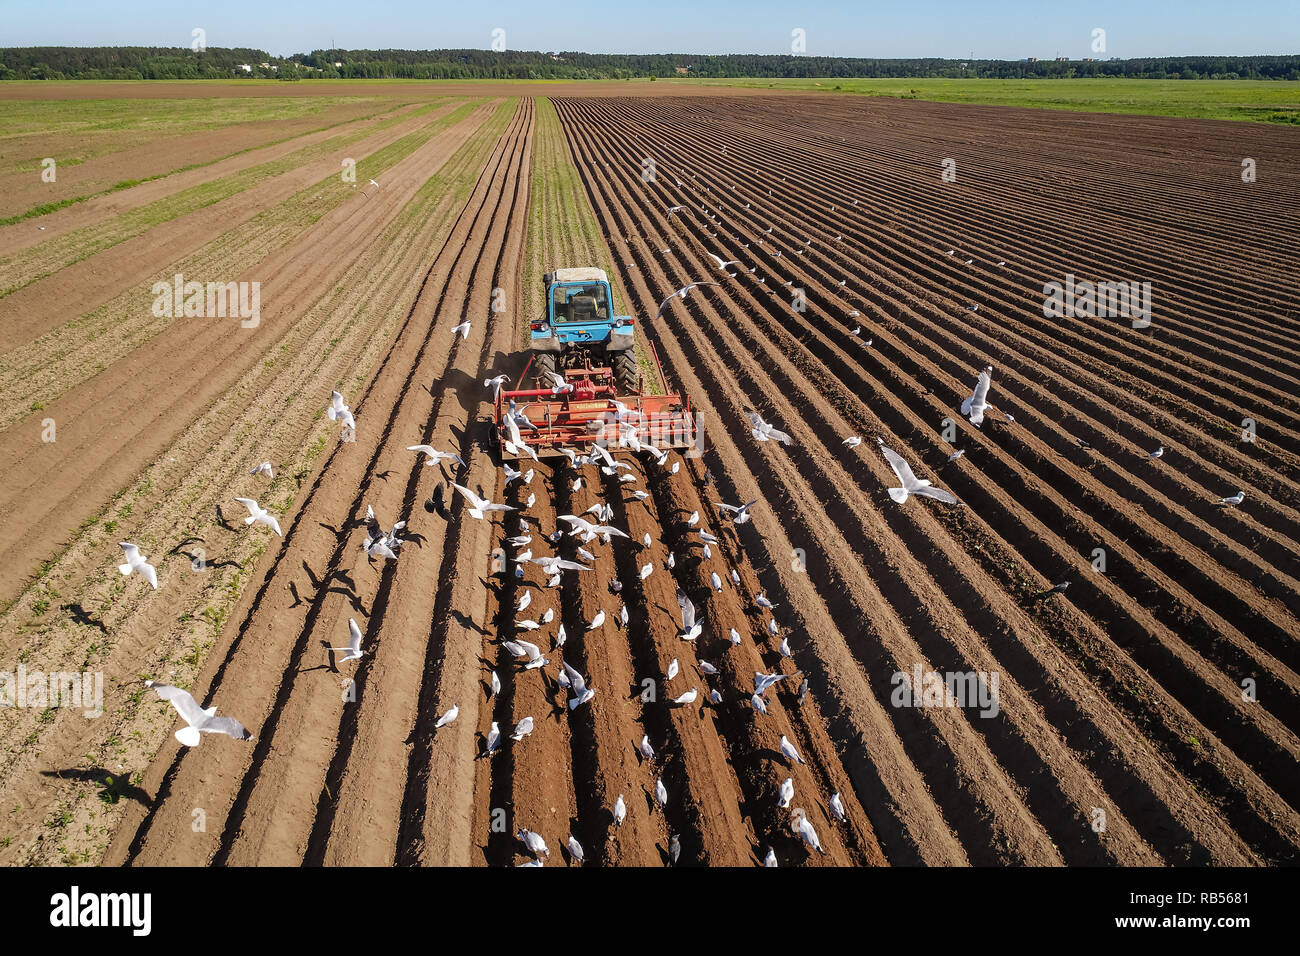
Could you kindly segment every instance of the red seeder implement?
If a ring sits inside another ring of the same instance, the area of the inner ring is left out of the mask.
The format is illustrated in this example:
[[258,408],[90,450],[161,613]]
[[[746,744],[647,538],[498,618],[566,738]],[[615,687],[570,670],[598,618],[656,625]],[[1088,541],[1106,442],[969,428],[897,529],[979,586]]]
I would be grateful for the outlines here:
[[[507,422],[511,400],[515,403],[515,415],[523,414],[533,427],[518,421],[520,439],[542,457],[561,455],[561,447],[584,455],[599,441],[610,447],[629,446],[633,435],[638,443],[662,450],[690,448],[696,443],[695,417],[689,401],[678,394],[646,394],[643,388],[635,394],[621,396],[611,367],[565,369],[562,376],[573,389],[556,395],[552,387],[501,391],[496,398],[494,415],[496,441],[502,460],[528,456],[526,451],[516,448],[513,454],[508,447],[510,434]],[[650,348],[666,393],[666,384],[652,344]],[[532,363],[531,357],[519,381],[525,380]]]

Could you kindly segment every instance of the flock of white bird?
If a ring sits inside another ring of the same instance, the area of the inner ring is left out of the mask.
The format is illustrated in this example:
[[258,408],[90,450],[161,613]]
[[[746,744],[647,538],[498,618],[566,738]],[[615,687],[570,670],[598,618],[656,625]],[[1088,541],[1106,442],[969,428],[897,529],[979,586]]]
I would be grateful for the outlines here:
[[[631,536],[611,524],[615,510],[606,502],[598,502],[581,515],[559,515],[568,526],[544,536],[521,516],[518,534],[506,539],[517,579],[523,580],[528,563],[541,568],[547,589],[559,586],[563,573],[592,570],[596,557],[587,547]],[[147,681],[160,698],[170,702],[187,725],[174,735],[185,746],[197,746],[203,733],[216,733],[251,741],[251,734],[234,718],[216,718],[214,708],[203,710],[186,690]],[[916,476],[906,459],[875,439],[900,485],[886,489],[890,498],[901,505],[914,495],[961,506],[956,496]],[[631,466],[597,444],[588,455],[562,448],[573,474],[572,491],[581,490],[585,468],[592,467],[626,485],[638,481]],[[614,401],[618,433],[617,451],[640,454],[661,468],[668,468],[670,453],[642,440],[636,411]],[[385,531],[368,505],[363,548],[370,559],[398,560],[405,520]],[[538,428],[512,400],[503,421],[505,449],[520,458],[539,458],[524,436]],[[571,711],[594,700],[597,692],[577,670],[561,659],[556,679]],[[960,411],[974,426],[981,426],[990,408],[993,367],[979,371],[972,394],[961,403]],[[809,848],[823,853],[817,833],[804,810],[789,807],[794,796],[793,778],[787,778],[780,787],[779,808],[790,810],[791,828]],[[462,484],[451,485],[465,500],[469,517],[482,520],[491,513],[532,509],[537,497],[531,491],[521,508],[490,501]],[[516,637],[501,644],[525,671],[542,669],[551,663],[536,643]],[[121,542],[126,561],[118,567],[122,575],[140,574],[154,589],[158,588],[157,570],[132,542]],[[682,641],[697,641],[704,626],[690,597],[678,588]],[[793,437],[765,421],[759,411],[746,411],[754,441],[794,445]],[[745,690],[756,719],[767,713],[766,690],[788,675],[755,673],[753,694]],[[325,415],[343,427],[345,441],[355,433],[356,419],[341,393],[333,391]],[[363,632],[354,619],[349,619],[349,644],[330,648],[338,664],[362,659]],[[283,537],[278,520],[250,496],[233,499],[248,508],[245,525],[261,524]],[[522,828],[516,834],[531,854],[526,866],[539,865],[550,855],[543,836]],[[664,683],[665,698],[672,707],[692,706],[698,698],[697,686],[672,696],[667,685],[678,675],[678,661],[671,660]],[[453,461],[465,469],[462,457],[420,443],[407,449],[424,456],[423,464],[430,467]],[[578,539],[577,561],[554,555],[535,555],[531,545],[546,542],[555,551],[565,536]],[[715,502],[720,511],[738,525],[748,522],[756,500],[737,505]],[[703,559],[708,561],[717,538],[700,526],[698,511],[687,522],[697,535]],[[522,471],[503,461],[504,488],[517,481],[531,487],[534,470]],[[540,620],[516,619],[515,631],[532,632],[552,623],[555,611],[548,609]],[[699,281],[680,288],[663,300],[656,315],[698,286],[719,286],[715,281]],[[509,737],[518,743],[534,731],[534,718],[528,715],[516,723]],[[726,270],[743,263],[708,252],[717,270],[734,279],[741,273]],[[502,734],[495,721],[483,741],[486,756],[498,751]],[[671,800],[661,776],[653,789],[655,804],[662,810]],[[620,793],[611,812],[615,828],[627,817],[627,804]],[[559,396],[573,389],[562,376],[551,373],[551,394]],[[781,754],[793,764],[803,762],[794,746],[782,735]],[[829,801],[830,813],[841,822],[846,815],[838,792]],[[496,398],[509,376],[498,375],[483,381]],[[575,836],[568,835],[568,850],[579,864],[586,856]],[[607,613],[601,608],[584,627],[590,632],[605,626]],[[454,705],[436,721],[435,730],[451,724],[460,712]],[[562,654],[567,634],[560,623],[551,653]],[[250,469],[251,476],[275,477],[270,461]],[[703,659],[697,662],[702,676],[717,676],[718,669]],[[670,838],[669,856],[675,864],[681,849],[677,835]],[[472,324],[467,320],[451,329],[452,334],[467,338]],[[526,588],[514,611],[524,613],[533,597]],[[488,677],[493,697],[501,690],[500,678],[494,669]],[[708,580],[714,592],[723,590],[723,578],[714,570]],[[639,567],[642,582],[656,571],[653,559]],[[1221,505],[1240,505],[1246,492],[1219,499]],[[772,616],[766,625],[769,637],[781,637],[780,627]],[[647,737],[641,741],[641,754],[652,761],[655,753]],[[668,218],[693,210],[685,204],[668,207]],[[614,618],[624,628],[630,617],[624,604]],[[643,502],[651,495],[642,489],[628,489],[635,501]],[[709,701],[716,706],[724,700],[720,690],[710,688]],[[864,439],[849,435],[842,445],[856,449]],[[874,340],[862,340],[860,325],[850,334],[868,349]],[[760,593],[756,605],[769,612],[775,607]],[[778,645],[783,657],[793,657],[786,637]],[[778,865],[771,847],[763,860],[765,867]],[[732,647],[742,642],[734,627],[727,636]],[[671,571],[676,565],[676,556],[669,552],[663,561]],[[797,695],[801,705],[809,689],[806,678]],[[655,546],[648,533],[639,547],[648,551]],[[1148,454],[1153,461],[1164,456],[1164,445]],[[699,209],[717,223],[720,218],[702,204]],[[947,461],[959,460],[966,452],[958,448]],[[621,593],[621,582],[612,581],[611,591]],[[740,586],[739,576],[731,570],[732,584]],[[1014,416],[1004,413],[1003,422],[1014,424]],[[677,474],[681,462],[674,462],[669,472]],[[1051,590],[1063,591],[1068,581]]]

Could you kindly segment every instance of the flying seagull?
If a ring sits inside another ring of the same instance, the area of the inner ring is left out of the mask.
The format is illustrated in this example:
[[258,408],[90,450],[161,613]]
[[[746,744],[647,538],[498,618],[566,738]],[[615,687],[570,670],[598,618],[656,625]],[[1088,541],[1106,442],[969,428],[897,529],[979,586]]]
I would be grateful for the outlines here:
[[702,622],[697,621],[695,606],[685,592],[679,589],[676,594],[682,617],[682,632],[679,636],[684,640],[696,640],[702,632]]
[[932,487],[929,480],[916,478],[910,467],[904,459],[887,447],[882,446],[882,451],[903,487],[887,489],[889,496],[897,503],[903,504],[910,495],[928,496],[949,504],[957,504],[957,499],[947,491]]
[[470,516],[481,520],[486,512],[518,510],[516,508],[502,504],[495,504],[486,499],[481,498],[469,489],[461,485],[453,483],[453,487],[463,495],[471,506],[469,510]]
[[675,291],[664,299],[657,310],[655,318],[657,319],[672,300],[676,298],[685,299],[691,289],[701,286],[717,286],[721,284],[711,281],[701,281],[692,283]]
[[980,373],[972,395],[963,401],[961,407],[961,413],[969,417],[970,422],[977,426],[981,424],[984,418],[984,413],[988,407],[987,397],[991,382],[992,367],[988,366]]
[[733,523],[739,525],[748,522],[750,518],[749,510],[753,505],[757,503],[758,499],[754,499],[740,506],[719,502],[715,502],[716,506],[727,511],[732,514]]
[[465,462],[458,454],[447,452],[441,452],[428,445],[421,444],[413,446],[407,446],[407,451],[414,451],[422,453],[427,457],[424,463],[426,467],[432,467],[444,459],[454,459],[464,468]]
[[349,628],[351,639],[348,647],[331,647],[330,650],[345,652],[337,659],[338,664],[362,658],[364,652],[361,649],[362,633],[355,620],[349,618]]
[[761,441],[776,440],[787,446],[794,444],[792,438],[787,434],[776,429],[764,421],[759,413],[755,411],[747,411],[746,413],[752,426],[751,433],[756,440]]
[[328,418],[333,421],[339,421],[346,427],[355,428],[355,419],[350,409],[344,402],[343,396],[337,391],[332,391],[331,398],[331,403],[327,408],[326,413]]
[[467,320],[451,328],[453,335],[459,333],[463,339],[467,339],[470,330],[471,324],[470,320]]
[[249,471],[249,475],[255,475],[263,474],[270,478],[274,477],[272,464],[268,461],[265,461]]
[[129,576],[134,570],[146,579],[154,590],[158,587],[156,570],[139,551],[138,546],[129,542],[121,542],[120,546],[124,549],[126,559],[125,563],[118,565],[119,572],[124,576]]
[[255,499],[236,497],[235,500],[243,504],[248,508],[250,515],[244,519],[247,526],[256,523],[264,524],[272,530],[279,536],[283,537],[280,527],[276,518],[259,506]]
[[200,742],[202,733],[212,733],[225,734],[237,740],[254,740],[251,734],[236,720],[230,717],[216,717],[216,706],[202,709],[189,692],[175,687],[146,679],[145,684],[156,692],[160,698],[170,703],[188,726],[176,732],[174,736],[183,745],[189,747],[197,746]]

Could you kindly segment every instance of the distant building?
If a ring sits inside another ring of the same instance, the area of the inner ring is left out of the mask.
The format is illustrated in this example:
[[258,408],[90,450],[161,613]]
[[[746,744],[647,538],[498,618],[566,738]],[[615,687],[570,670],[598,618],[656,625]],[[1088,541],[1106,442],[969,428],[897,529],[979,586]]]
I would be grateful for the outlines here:
[[1063,56],[1059,56],[1055,58],[1057,62],[1069,62],[1069,57]]
[[1038,62],[1038,57],[1026,57],[1023,62],[1027,62],[1032,63]]
[[247,73],[251,73],[253,67],[249,64],[239,64],[234,68],[237,70],[242,70]]
[[687,66],[683,67],[675,67],[676,74],[681,75],[687,75],[693,67]]

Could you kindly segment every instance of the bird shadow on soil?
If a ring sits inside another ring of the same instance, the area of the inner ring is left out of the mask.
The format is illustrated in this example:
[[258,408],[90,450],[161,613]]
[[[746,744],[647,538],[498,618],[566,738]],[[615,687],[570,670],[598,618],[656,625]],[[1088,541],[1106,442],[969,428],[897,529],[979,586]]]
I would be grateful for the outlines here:
[[[215,569],[230,567],[238,568],[240,566],[238,562],[230,560],[214,561],[207,561],[205,556],[202,561],[204,567]],[[192,566],[200,560],[197,554],[187,551],[183,551],[178,548],[168,553],[171,554],[180,554],[186,557],[190,561]]]
[[473,618],[461,611],[451,611],[452,618],[465,629],[473,631],[484,637],[489,636],[490,632],[473,620]]
[[108,630],[102,621],[94,617],[79,603],[68,603],[61,605],[61,609],[67,612],[75,622],[81,625],[94,628],[107,635]]
[[338,667],[336,657],[336,653],[332,645],[326,640],[321,640],[321,646],[326,652],[328,656],[328,663],[309,667],[305,666],[300,666],[297,673],[306,673],[317,670],[327,670],[337,674],[341,672]]
[[236,530],[229,522],[225,516],[221,504],[216,504],[215,509],[219,526],[225,530],[232,533]]
[[146,807],[152,807],[152,801],[147,792],[129,783],[129,774],[123,775],[115,774],[101,767],[87,769],[81,768],[47,771],[41,771],[43,776],[66,780],[70,779],[101,786],[99,797],[106,803],[115,804],[124,797],[137,802]]

